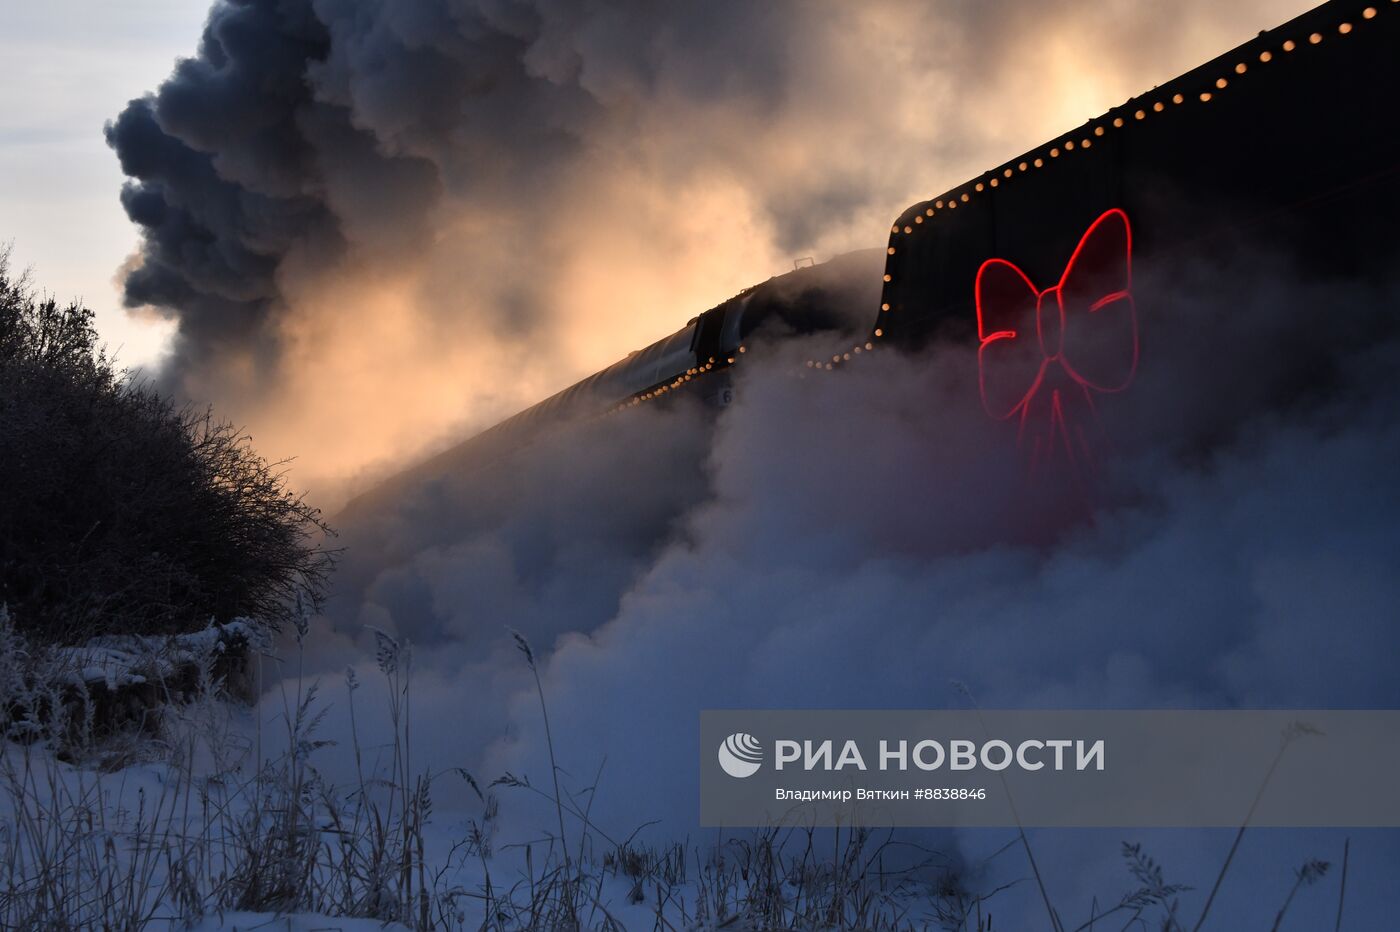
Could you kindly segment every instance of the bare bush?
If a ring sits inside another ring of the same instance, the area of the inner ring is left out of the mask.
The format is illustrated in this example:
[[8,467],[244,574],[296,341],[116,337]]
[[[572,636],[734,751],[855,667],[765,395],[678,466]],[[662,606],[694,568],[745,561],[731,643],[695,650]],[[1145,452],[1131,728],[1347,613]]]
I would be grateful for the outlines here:
[[276,627],[304,605],[320,606],[334,554],[323,546],[329,530],[316,510],[287,488],[283,464],[263,461],[234,426],[215,419],[210,411],[177,406],[149,386],[120,373],[100,348],[90,309],[35,296],[24,277],[10,276],[5,252],[0,252],[0,601],[8,604],[26,635],[45,642],[71,642],[99,634],[159,634],[200,629],[209,622],[248,617]]

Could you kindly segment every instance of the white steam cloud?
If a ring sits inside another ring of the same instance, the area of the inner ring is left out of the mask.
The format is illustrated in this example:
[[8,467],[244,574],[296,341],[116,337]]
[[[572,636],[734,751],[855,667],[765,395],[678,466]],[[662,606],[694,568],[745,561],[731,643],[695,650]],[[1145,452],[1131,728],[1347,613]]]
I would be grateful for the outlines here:
[[[418,643],[414,728],[426,763],[548,779],[549,767],[537,695],[503,626],[519,628],[536,646],[558,759],[576,789],[603,771],[591,818],[617,836],[653,819],[652,839],[690,835],[696,825],[698,711],[718,707],[946,707],[967,701],[951,684],[964,682],[985,707],[1398,707],[1396,604],[1400,604],[1400,396],[1394,294],[1334,282],[1298,283],[1267,258],[1233,257],[1230,268],[1137,266],[1135,277],[1144,343],[1139,381],[1101,407],[1114,446],[1091,504],[1066,485],[1026,480],[1009,428],[982,413],[972,347],[942,344],[914,358],[881,352],[835,374],[802,369],[802,346],[768,367],[741,366],[736,400],[707,436],[696,411],[649,409],[558,434],[498,473],[432,482],[404,496],[361,536],[394,545],[354,564],[312,657],[329,671],[365,650],[367,622]],[[1252,836],[1229,908],[1258,916],[1244,892],[1285,890],[1303,856],[1336,856],[1340,835],[1319,832]],[[1087,897],[1120,876],[1116,833],[1037,833],[1036,843],[1058,853],[1049,869],[1055,888]],[[1207,886],[1229,840],[1219,833],[1142,833],[1189,883]],[[1360,910],[1384,901],[1384,878],[1400,857],[1395,832],[1356,837],[1350,892]],[[524,794],[503,797],[503,831],[527,833],[549,823]],[[953,840],[969,865],[1005,842],[1005,833],[967,833]],[[987,877],[1020,876],[1023,866],[994,863]],[[1042,908],[1033,896],[1023,904],[1028,924]]]

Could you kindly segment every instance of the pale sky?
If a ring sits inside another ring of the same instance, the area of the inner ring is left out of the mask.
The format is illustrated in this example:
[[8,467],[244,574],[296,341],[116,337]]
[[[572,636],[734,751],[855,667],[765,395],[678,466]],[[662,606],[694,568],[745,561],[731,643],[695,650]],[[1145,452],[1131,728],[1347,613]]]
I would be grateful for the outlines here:
[[129,99],[154,89],[169,72],[176,57],[194,52],[209,0],[0,0],[0,243],[13,243],[12,269],[32,268],[35,283],[62,300],[79,297],[96,312],[100,332],[125,366],[149,366],[158,359],[170,332],[169,324],[133,319],[122,309],[114,276],[122,262],[135,250],[139,237],[117,201],[123,178],[115,156],[103,139],[103,123],[117,114]]

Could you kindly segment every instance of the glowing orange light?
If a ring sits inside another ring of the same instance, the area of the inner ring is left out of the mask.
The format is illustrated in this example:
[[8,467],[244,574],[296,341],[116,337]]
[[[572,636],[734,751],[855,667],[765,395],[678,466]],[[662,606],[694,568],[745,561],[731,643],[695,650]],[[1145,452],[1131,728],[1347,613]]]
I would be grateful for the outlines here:
[[1368,7],[1363,12],[1363,18],[1370,19],[1377,15],[1377,10],[1373,7]]
[[1144,110],[1140,109],[1135,112],[1135,117],[1137,120],[1141,120],[1145,118],[1146,114]]
[[1061,151],[1057,148],[1052,148],[1049,153],[1052,158],[1057,158]]
[[1228,80],[1222,77],[1216,80],[1215,85],[1217,88],[1224,89],[1228,84]]
[[1264,63],[1271,61],[1272,57],[1272,53],[1266,50],[1259,55],[1259,60]]
[[1113,121],[1113,126],[1120,128],[1124,125],[1124,120],[1120,117],[1116,117]]
[[1179,93],[1175,93],[1172,98],[1173,103],[1178,105],[1184,102],[1184,96]]
[[1160,101],[1158,101],[1153,104],[1153,111],[1159,112],[1163,111],[1165,108],[1164,104]]
[[896,251],[895,247],[890,246],[892,247],[888,247],[887,252],[890,255],[895,255]]
[[1352,30],[1352,24],[1348,22],[1344,22],[1339,25],[1338,32],[1344,35],[1350,33]]
[[1284,51],[1289,52],[1293,51],[1296,47],[1296,43],[1292,40],[1287,40],[1283,43],[1282,47]]
[[964,192],[961,196],[961,201],[965,203],[969,201],[970,197],[969,193]]
[[877,328],[874,332],[874,336],[878,338],[883,336],[883,329]]
[[1234,70],[1238,74],[1242,74],[1246,73],[1247,69],[1247,65],[1242,62],[1236,65]]
[[1211,101],[1212,97],[1211,93],[1207,92],[1203,92],[1199,95],[1202,102],[1206,102]]
[[993,177],[990,182],[991,187],[995,188],[999,186],[999,179]]
[[1309,37],[1309,42],[1314,45],[1318,44],[1322,41],[1323,37],[1320,33],[1314,32]]
[[1034,161],[1034,167],[1038,168],[1043,167],[1044,161],[1040,158],[1036,158]]
[[885,274],[882,279],[886,282],[892,281],[892,276],[889,274]]
[[1105,131],[1103,126],[1097,126],[1094,130],[1094,135],[1100,137],[1104,135]]
[[912,233],[912,227],[905,225],[903,232],[906,234]]
[[915,224],[922,224],[925,218],[921,215],[915,217]]
[[881,306],[881,310],[887,312],[890,310],[890,305],[887,303],[883,303]]

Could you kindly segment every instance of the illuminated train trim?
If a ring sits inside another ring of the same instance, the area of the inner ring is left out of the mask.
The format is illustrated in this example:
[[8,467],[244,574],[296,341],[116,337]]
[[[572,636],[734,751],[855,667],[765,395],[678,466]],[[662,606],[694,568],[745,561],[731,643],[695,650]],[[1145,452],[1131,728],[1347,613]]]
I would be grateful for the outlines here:
[[[994,190],[1004,191],[1021,176],[1034,177],[1080,153],[1111,141],[1114,133],[1144,121],[1212,103],[1242,81],[1253,81],[1281,57],[1303,54],[1308,49],[1349,34],[1382,15],[1393,16],[1399,0],[1357,7],[1346,5],[1350,11],[1321,26],[1322,19],[1344,4],[1328,3],[1266,32],[1215,59],[1216,74],[1201,76],[1196,69],[1147,94],[1139,95],[1087,122],[1081,129],[1057,138],[902,213],[899,221],[893,224],[886,251],[884,286],[876,319],[866,338],[834,352],[829,358],[806,360],[807,370],[832,371],[888,344],[891,319],[898,311],[893,298],[895,260],[904,242],[958,209],[976,205]],[[685,363],[660,379],[605,403],[600,413],[614,413],[661,398],[740,364],[750,348],[740,340],[710,354],[692,353]],[[661,344],[687,338],[693,351],[702,318],[743,299],[753,287],[696,319]],[[645,354],[660,344],[638,351]]]
[[[1261,35],[1220,57],[1237,59],[1233,66],[1191,88],[1172,88],[1180,79],[1150,93],[1135,97],[1084,124],[1083,129],[1042,145],[934,198],[920,203],[891,226],[884,280],[886,289],[870,341],[826,359],[807,360],[807,368],[830,371],[866,351],[872,351],[886,335],[889,317],[896,312],[890,293],[895,271],[893,259],[898,253],[901,236],[909,237],[929,228],[936,219],[973,202],[977,196],[1014,182],[1017,177],[1047,168],[1079,151],[1089,150],[1110,133],[1158,114],[1168,113],[1188,105],[1205,105],[1229,90],[1232,81],[1251,79],[1277,58],[1320,45],[1329,38],[1320,28],[1295,37],[1292,32],[1302,21],[1313,18],[1322,8],[1318,8]],[[1336,36],[1348,36],[1360,25],[1376,20],[1383,7],[1400,4],[1400,0],[1390,0],[1357,8],[1354,16],[1344,16],[1332,25]]]
[[[1233,81],[1252,80],[1274,61],[1322,44],[1329,37],[1320,25],[1304,33],[1298,28],[1333,4],[1324,4],[1227,52],[1215,61],[1235,59],[1234,64],[1188,87],[1179,85],[1191,72],[1152,92],[1134,97],[1087,122],[1081,130],[1061,136],[913,208],[892,225],[883,280],[885,285],[876,321],[867,339],[833,353],[829,358],[806,360],[806,369],[830,372],[878,349],[887,335],[890,316],[896,312],[889,293],[894,282],[894,257],[899,253],[900,237],[913,236],[931,227],[935,220],[1004,185],[1012,184],[1019,175],[1036,173],[1105,141],[1109,134],[1160,114],[1168,114],[1192,105],[1206,105],[1229,91]],[[709,358],[610,407],[608,414],[664,397],[692,380],[736,366],[747,348],[741,344],[734,352]],[[1400,6],[1400,0],[1389,0],[1359,7],[1330,24],[1333,37],[1347,37],[1360,25],[1376,20],[1384,7]]]

